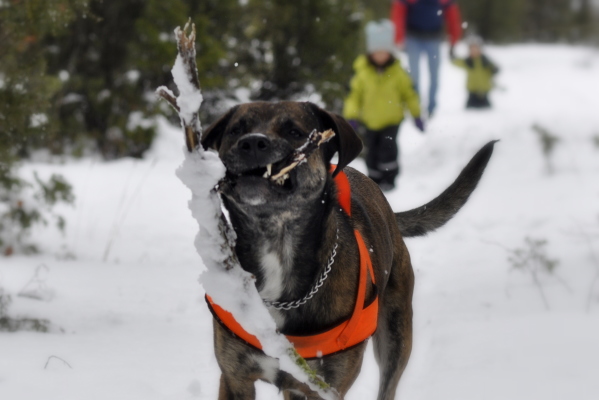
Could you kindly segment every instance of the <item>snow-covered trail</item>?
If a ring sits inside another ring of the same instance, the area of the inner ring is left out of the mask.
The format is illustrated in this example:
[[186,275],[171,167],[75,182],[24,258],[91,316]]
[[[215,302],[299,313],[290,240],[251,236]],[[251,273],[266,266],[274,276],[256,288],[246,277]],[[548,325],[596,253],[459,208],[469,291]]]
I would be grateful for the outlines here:
[[[498,81],[503,89],[493,94],[494,110],[482,112],[465,112],[464,73],[443,60],[438,113],[423,136],[408,122],[401,127],[402,172],[398,188],[387,197],[397,211],[420,205],[434,197],[449,185],[476,150],[489,140],[500,139],[483,180],[465,208],[445,227],[427,237],[407,240],[416,274],[414,347],[410,363],[400,385],[398,398],[429,399],[596,399],[599,388],[599,283],[591,287],[599,268],[591,253],[599,260],[599,150],[592,138],[599,135],[599,54],[588,49],[557,46],[524,45],[488,48],[489,55],[502,67]],[[152,151],[144,161],[124,160],[108,163],[87,159],[62,165],[27,164],[23,173],[38,170],[41,176],[59,171],[75,186],[78,206],[59,210],[68,218],[67,234],[64,238],[51,231],[40,232],[40,243],[48,252],[32,257],[0,258],[0,284],[14,297],[10,314],[49,319],[55,328],[54,333],[0,333],[0,399],[18,400],[141,399],[216,399],[219,373],[212,351],[211,316],[204,304],[197,278],[203,267],[192,243],[198,228],[186,206],[190,193],[173,173],[183,160],[183,139],[178,128],[164,126]],[[560,260],[555,277],[545,277],[542,282],[550,309],[545,307],[530,274],[513,270],[508,259],[511,250],[525,247],[525,237],[548,240],[547,256]],[[347,399],[358,400],[376,397],[378,369],[370,351]],[[560,136],[553,161],[556,172],[548,176],[538,139],[530,127],[536,122]],[[54,295],[46,302],[16,296],[41,264],[46,265],[45,290]],[[258,383],[259,399],[281,398],[272,387]],[[67,251],[77,256],[74,260],[64,259]]]

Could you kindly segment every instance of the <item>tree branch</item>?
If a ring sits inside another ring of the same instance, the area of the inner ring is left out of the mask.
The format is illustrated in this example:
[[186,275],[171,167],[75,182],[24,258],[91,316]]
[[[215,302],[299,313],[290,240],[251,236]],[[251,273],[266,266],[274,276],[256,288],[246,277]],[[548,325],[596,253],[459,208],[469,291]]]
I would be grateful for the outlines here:
[[[184,76],[176,76],[175,80],[180,92],[179,97],[176,97],[168,88],[161,86],[156,90],[156,94],[167,102],[178,113],[184,131],[187,149],[190,153],[195,149],[200,146],[201,136],[201,126],[198,119],[199,105],[201,102],[200,85],[195,57],[196,57],[195,41],[196,33],[195,25],[189,19],[182,30],[179,26],[175,30],[177,43],[178,55],[176,63],[180,62],[183,66]],[[188,98],[190,94],[200,99],[199,103],[190,103],[197,104],[197,109],[189,110],[177,101],[182,97]]]
[[162,86],[157,89],[155,93],[160,97],[167,101],[172,108],[178,113],[180,112],[180,108],[177,104],[177,99],[174,95],[169,89],[164,86]]

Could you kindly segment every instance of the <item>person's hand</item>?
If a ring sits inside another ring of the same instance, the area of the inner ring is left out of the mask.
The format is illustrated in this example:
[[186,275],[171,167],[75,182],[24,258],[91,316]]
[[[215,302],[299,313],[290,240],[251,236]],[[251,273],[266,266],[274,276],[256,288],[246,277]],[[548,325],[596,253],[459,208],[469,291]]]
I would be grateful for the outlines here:
[[348,120],[348,122],[353,129],[353,130],[357,132],[360,126],[360,124],[357,120],[353,119]]
[[453,44],[451,45],[450,46],[449,51],[449,55],[451,59],[455,58],[455,45]]
[[418,117],[414,119],[414,123],[418,130],[419,129],[421,132],[425,132],[425,129],[423,120],[419,117]]

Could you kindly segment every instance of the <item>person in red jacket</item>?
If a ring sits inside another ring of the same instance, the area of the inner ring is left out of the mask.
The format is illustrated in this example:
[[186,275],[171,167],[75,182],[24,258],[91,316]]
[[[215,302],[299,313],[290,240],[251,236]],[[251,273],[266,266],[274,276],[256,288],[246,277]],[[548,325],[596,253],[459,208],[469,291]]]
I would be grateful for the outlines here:
[[436,96],[438,85],[438,77],[440,58],[440,45],[443,39],[444,32],[443,28],[444,22],[452,48],[461,37],[462,31],[460,12],[455,0],[392,0],[391,19],[394,23],[396,28],[395,43],[406,50],[409,60],[409,71],[416,90],[420,95],[419,86],[419,63],[420,57],[423,52],[427,54],[430,76],[430,83],[427,109],[430,118],[436,107]]

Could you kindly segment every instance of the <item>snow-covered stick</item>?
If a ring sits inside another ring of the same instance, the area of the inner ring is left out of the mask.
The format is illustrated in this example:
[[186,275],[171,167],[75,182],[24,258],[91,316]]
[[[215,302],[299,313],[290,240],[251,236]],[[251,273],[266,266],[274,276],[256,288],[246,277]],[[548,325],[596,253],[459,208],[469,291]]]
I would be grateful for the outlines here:
[[[201,92],[196,63],[195,36],[196,34],[195,25],[189,20],[183,28],[178,27],[174,30],[177,40],[178,54],[172,72],[175,83],[180,93],[177,98],[168,88],[161,86],[156,91],[157,94],[168,102],[178,113],[185,133],[186,143],[188,151],[192,151],[200,146],[201,130],[201,125],[198,116],[199,109],[203,99]],[[189,31],[189,35],[185,32]]]
[[[225,174],[225,168],[215,151],[204,151],[200,141],[202,132],[198,114],[202,99],[195,58],[195,26],[188,22],[182,30],[178,27],[175,31],[177,37],[178,55],[172,70],[173,77],[180,93],[178,97],[165,87],[158,88],[156,93],[165,100],[178,112],[185,135],[187,150],[183,163],[177,171],[177,175],[192,192],[192,198],[189,202],[189,208],[201,228],[195,240],[195,246],[207,269],[199,278],[207,294],[220,306],[231,313],[237,321],[245,330],[259,339],[265,354],[278,360],[280,369],[289,373],[299,381],[307,385],[325,399],[339,399],[338,393],[311,369],[284,335],[280,334],[273,319],[256,289],[254,276],[242,269],[235,253],[235,233],[223,214],[222,203],[216,188]],[[300,159],[290,161],[290,165],[297,161],[292,168],[299,164],[324,141],[323,134],[315,134],[310,136],[317,144],[307,143],[294,154]],[[331,137],[330,133],[325,133],[325,137]]]

